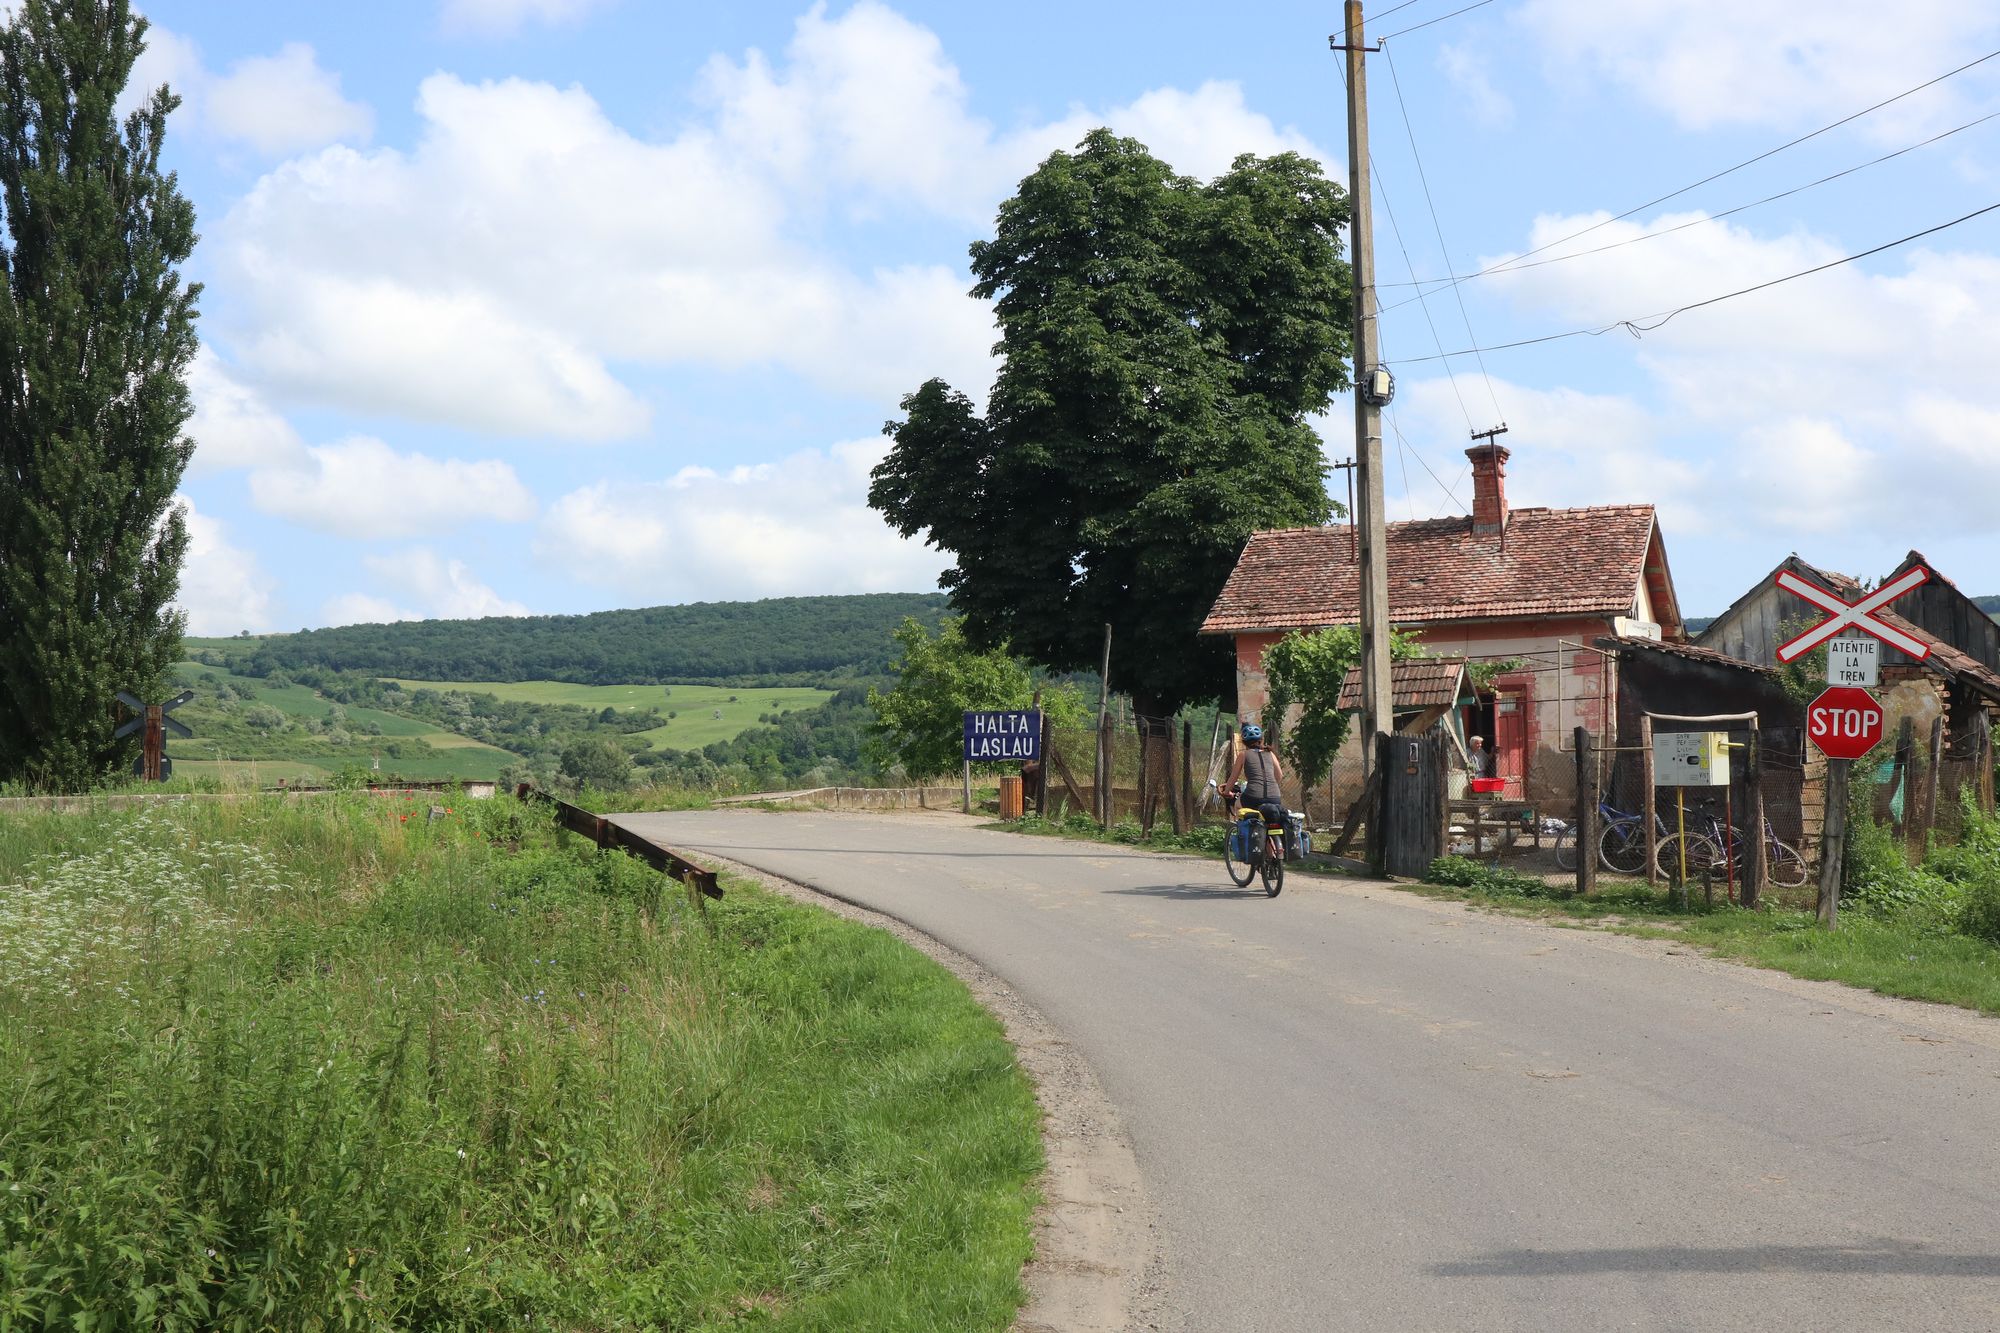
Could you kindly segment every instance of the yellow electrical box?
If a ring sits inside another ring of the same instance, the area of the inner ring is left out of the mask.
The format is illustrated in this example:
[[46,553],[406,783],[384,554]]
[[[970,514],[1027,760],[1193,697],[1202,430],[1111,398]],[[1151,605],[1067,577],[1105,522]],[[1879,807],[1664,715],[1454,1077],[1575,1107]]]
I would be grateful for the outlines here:
[[1653,738],[1655,782],[1657,786],[1720,787],[1730,784],[1727,732],[1656,733]]

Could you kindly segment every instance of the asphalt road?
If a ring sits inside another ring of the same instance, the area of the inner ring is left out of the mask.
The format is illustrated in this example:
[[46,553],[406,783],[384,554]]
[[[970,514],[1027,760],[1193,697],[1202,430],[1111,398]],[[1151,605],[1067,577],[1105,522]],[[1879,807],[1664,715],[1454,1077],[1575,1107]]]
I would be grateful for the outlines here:
[[1667,952],[1670,946],[1480,914],[1379,886],[1293,881],[1276,901],[1229,885],[1219,864],[997,832],[922,817],[706,812],[621,817],[635,829],[837,893],[910,922],[1000,974],[1082,1047],[1126,1121],[1164,1232],[1169,1330],[1590,1329],[2000,1329],[2000,1022]]

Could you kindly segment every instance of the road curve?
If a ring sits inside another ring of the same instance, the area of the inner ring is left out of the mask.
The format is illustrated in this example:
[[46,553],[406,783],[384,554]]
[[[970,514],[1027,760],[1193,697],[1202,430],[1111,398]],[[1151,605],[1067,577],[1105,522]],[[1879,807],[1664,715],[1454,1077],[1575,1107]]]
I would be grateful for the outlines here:
[[821,888],[907,921],[999,974],[1080,1045],[1125,1118],[1165,1235],[1168,1330],[1609,1329],[2000,1329],[2000,1022],[1711,961],[1648,942],[1494,916],[1376,886],[1294,880],[1277,900],[1229,886],[1218,863],[1009,834],[926,817],[726,811],[619,816],[634,830]]

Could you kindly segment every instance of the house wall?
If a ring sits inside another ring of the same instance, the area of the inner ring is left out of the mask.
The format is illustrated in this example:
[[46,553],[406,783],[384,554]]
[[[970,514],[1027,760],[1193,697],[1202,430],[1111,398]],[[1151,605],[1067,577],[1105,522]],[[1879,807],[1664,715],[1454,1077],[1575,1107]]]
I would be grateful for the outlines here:
[[[1610,617],[1576,617],[1536,621],[1452,622],[1417,627],[1418,637],[1434,656],[1464,656],[1475,662],[1519,658],[1521,667],[1496,679],[1494,688],[1528,713],[1526,752],[1519,758],[1525,780],[1519,796],[1530,801],[1554,801],[1574,794],[1574,769],[1570,745],[1576,725],[1605,735],[1614,710],[1606,708],[1616,691],[1616,663],[1596,648],[1579,647],[1615,630]],[[1249,634],[1236,636],[1238,716],[1262,720],[1269,699],[1269,683],[1262,667],[1262,653],[1283,635]],[[1332,768],[1336,795],[1357,789],[1362,756],[1358,734],[1352,732]]]

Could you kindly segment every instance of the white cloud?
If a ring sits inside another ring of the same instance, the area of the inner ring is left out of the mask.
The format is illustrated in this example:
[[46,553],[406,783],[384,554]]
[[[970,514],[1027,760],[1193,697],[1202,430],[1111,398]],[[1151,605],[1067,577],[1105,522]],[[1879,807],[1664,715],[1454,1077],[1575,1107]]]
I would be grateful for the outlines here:
[[[1660,508],[1662,521],[1672,533],[1700,532],[1709,527],[1712,493],[1707,468],[1665,446],[1666,422],[1640,402],[1624,395],[1589,393],[1566,387],[1540,388],[1496,378],[1491,383],[1512,428],[1498,442],[1510,449],[1506,494],[1511,507],[1653,503]],[[1392,429],[1384,443],[1391,516],[1398,519],[1469,513],[1472,493],[1464,450],[1467,444],[1462,415],[1449,380],[1439,377],[1404,382],[1399,388]]]
[[556,25],[577,21],[591,11],[603,7],[607,0],[443,0],[440,15],[442,25],[449,32],[497,36],[512,35],[531,22],[549,25]]
[[605,583],[661,601],[933,588],[945,561],[937,552],[894,534],[865,503],[869,471],[882,457],[887,443],[870,439],[796,454],[781,461],[720,471],[690,467],[661,482],[629,484],[600,483],[574,491],[551,504],[536,545],[538,555],[565,565],[579,579]]
[[256,393],[236,380],[205,343],[197,352],[187,376],[195,410],[186,430],[197,445],[189,470],[195,474],[244,467],[294,464],[304,459],[304,445],[293,428]]
[[[1612,334],[1651,378],[1651,400],[1637,417],[1601,427],[1617,471],[1585,449],[1575,455],[1581,475],[1628,482],[1662,503],[1680,531],[1782,533],[1794,543],[1807,534],[1871,529],[1891,543],[1997,533],[1990,497],[2000,493],[2000,384],[1990,376],[1988,349],[2000,343],[2000,256],[1974,251],[1908,250],[1867,263],[1844,266],[1684,314],[1633,343],[1622,333]],[[1859,246],[1801,229],[1773,237],[1714,222],[1594,256],[1483,279],[1553,329],[1591,325],[1686,304],[1825,263]],[[1508,385],[1501,392],[1517,453],[1557,423],[1589,422],[1573,405]],[[1702,215],[1679,214],[1603,226],[1578,246],[1631,240]],[[1538,218],[1528,241],[1537,246],[1602,218],[1598,216]]]
[[[1516,13],[1554,80],[1565,81],[1593,72],[1694,130],[1744,123],[1790,129],[1839,118],[1938,76],[1991,48],[2000,26],[2000,9],[1959,0],[1905,0],[1890,12],[1864,0],[1709,0],[1527,0]],[[1919,127],[1938,128],[1976,100],[1975,90],[1992,86],[1992,76],[1980,71],[1912,97],[1862,122],[1862,132],[1883,139],[1903,138]]]
[[1469,44],[1459,45],[1445,43],[1440,45],[1437,62],[1439,68],[1464,97],[1472,119],[1486,128],[1504,128],[1512,123],[1514,112],[1512,101],[1495,88],[1491,80],[1486,58]]
[[246,58],[235,63],[226,75],[209,79],[202,93],[202,112],[207,129],[221,137],[244,142],[262,153],[273,155],[344,141],[366,141],[373,129],[373,112],[366,106],[342,97],[339,76],[320,67],[311,45],[292,41],[272,55]]
[[342,142],[366,142],[373,130],[373,109],[342,96],[339,75],[320,67],[313,46],[300,42],[287,43],[273,54],[240,59],[222,76],[208,69],[195,41],[153,23],[146,34],[146,45],[117,104],[121,115],[138,107],[163,84],[183,100],[174,124],[213,140],[245,144],[266,157]]
[[223,522],[197,511],[192,502],[181,496],[189,542],[175,605],[186,612],[188,633],[203,636],[229,635],[241,630],[261,631],[270,627],[274,582],[261,568],[254,554],[229,542]]
[[428,547],[417,547],[391,555],[367,556],[362,563],[383,582],[394,584],[403,594],[415,597],[432,616],[454,619],[529,615],[526,605],[503,597],[476,578],[464,561],[444,558]]
[[333,597],[322,605],[320,619],[321,625],[334,626],[358,624],[381,624],[424,619],[422,613],[397,607],[391,600],[366,594],[352,592]]
[[476,520],[516,522],[532,518],[537,504],[509,465],[496,460],[468,461],[400,453],[378,439],[357,437],[334,444],[307,448],[299,465],[259,468],[249,476],[252,499],[259,509],[322,531],[355,538],[411,537]]
[[916,211],[983,225],[1025,171],[1099,122],[1145,139],[1182,169],[1212,174],[1240,152],[1315,151],[1304,137],[1249,109],[1234,83],[1151,91],[1127,105],[1001,132],[971,114],[963,81],[933,33],[879,4],[864,2],[831,19],[821,7],[802,17],[782,63],[755,53],[711,62],[703,76],[703,116],[668,139],[644,140],[614,123],[585,91],[513,79],[479,84],[436,73],[418,91],[419,138],[410,150],[330,148],[266,175],[221,224],[215,249],[239,304],[234,339],[246,371],[299,398],[514,435],[583,439],[629,438],[647,428],[647,406],[617,379],[614,365],[698,365],[785,370],[829,389],[886,400],[937,374],[977,397],[991,379],[994,333],[988,305],[968,297],[965,272],[933,263],[858,270],[831,257],[818,235],[831,200],[863,221]]

